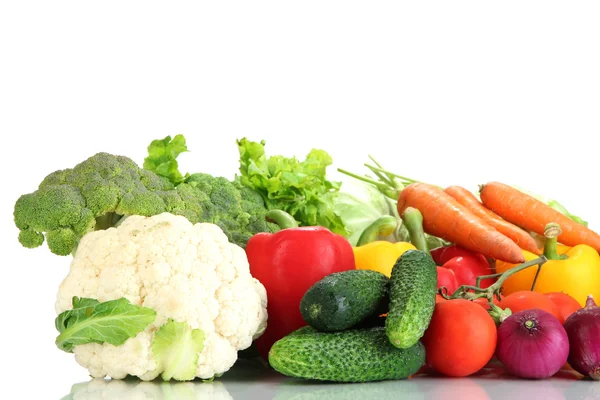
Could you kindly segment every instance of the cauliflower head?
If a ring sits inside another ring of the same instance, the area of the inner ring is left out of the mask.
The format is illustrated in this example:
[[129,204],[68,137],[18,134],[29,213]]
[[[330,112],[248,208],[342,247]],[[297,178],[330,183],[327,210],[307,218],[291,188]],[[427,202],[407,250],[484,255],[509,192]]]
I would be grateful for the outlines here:
[[170,320],[187,323],[193,329],[200,329],[204,335],[204,345],[198,357],[195,376],[202,379],[209,379],[222,374],[230,369],[237,359],[237,352],[249,347],[253,340],[264,332],[267,319],[267,296],[263,285],[251,275],[245,251],[239,246],[230,242],[220,227],[211,223],[192,223],[185,217],[163,212],[152,217],[130,216],[117,227],[91,232],[82,237],[71,264],[69,274],[60,285],[56,303],[57,314],[71,309],[73,296],[95,298],[101,302],[125,298],[133,304],[154,309],[157,314],[153,324],[120,346],[92,343],[75,346],[73,352],[78,363],[87,369],[92,377],[107,377],[120,380],[128,375],[136,376],[143,380],[152,380],[162,373],[161,366],[152,351],[153,338],[158,329]]

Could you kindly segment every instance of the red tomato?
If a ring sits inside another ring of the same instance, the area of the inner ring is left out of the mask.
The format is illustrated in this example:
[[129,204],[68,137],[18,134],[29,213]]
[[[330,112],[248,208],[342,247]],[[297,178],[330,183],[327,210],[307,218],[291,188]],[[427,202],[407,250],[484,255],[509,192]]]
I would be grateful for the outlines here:
[[558,308],[560,316],[561,323],[564,323],[569,316],[573,313],[582,308],[578,301],[572,297],[565,293],[559,292],[551,292],[549,293],[545,293],[544,295],[554,302]]
[[[453,271],[457,278],[459,285],[465,285],[476,286],[476,280],[478,276],[489,275],[494,273],[486,259],[484,263],[480,257],[470,256],[459,256],[451,259],[444,264],[443,267]],[[495,282],[495,279],[485,279],[481,281],[481,288],[486,288]]]
[[[437,265],[452,270],[457,278],[458,285],[468,285],[475,286],[477,276],[493,274],[494,270],[490,265],[486,257],[479,253],[476,253],[456,245],[444,247],[435,249],[430,252]],[[486,288],[495,282],[495,279],[486,279],[481,282],[481,287]]]
[[558,306],[548,297],[541,293],[529,291],[517,291],[503,298],[503,299],[498,306],[504,309],[509,308],[513,314],[517,312],[529,309],[540,309],[548,312],[554,315],[557,319],[561,320],[561,315]]
[[458,289],[459,285],[454,272],[452,270],[437,266],[438,285],[438,289],[443,286],[448,290],[447,294],[452,294]]
[[[489,303],[487,299],[488,298],[479,298],[472,301],[476,302],[475,303],[480,305],[485,308],[483,309],[489,310]],[[498,300],[496,296],[494,296],[493,300],[493,304],[498,305],[499,305],[500,301]],[[502,294],[501,297],[502,298],[503,298]]]
[[436,296],[436,303],[444,301],[448,301],[445,298],[438,294]]
[[437,303],[429,326],[422,339],[426,349],[427,363],[436,371],[447,376],[458,377],[468,376],[479,371],[490,361],[494,354],[497,340],[497,331],[494,321],[484,308],[477,304],[465,299],[457,299]]

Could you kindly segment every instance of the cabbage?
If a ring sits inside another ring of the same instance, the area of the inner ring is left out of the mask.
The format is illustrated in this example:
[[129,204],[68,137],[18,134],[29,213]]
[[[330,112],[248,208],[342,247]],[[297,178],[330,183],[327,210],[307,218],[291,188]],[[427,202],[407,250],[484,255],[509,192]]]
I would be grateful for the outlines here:
[[[340,190],[334,200],[334,211],[341,219],[348,233],[346,237],[353,246],[356,246],[359,239],[363,231],[379,217],[389,215],[395,217],[397,221],[397,227],[394,233],[388,236],[381,236],[378,240],[385,240],[391,242],[410,242],[410,237],[409,233],[398,214],[396,202],[385,195],[374,185],[358,180],[353,179],[342,183]],[[439,238],[426,234],[428,246],[430,250],[436,248],[449,244],[449,243]]]

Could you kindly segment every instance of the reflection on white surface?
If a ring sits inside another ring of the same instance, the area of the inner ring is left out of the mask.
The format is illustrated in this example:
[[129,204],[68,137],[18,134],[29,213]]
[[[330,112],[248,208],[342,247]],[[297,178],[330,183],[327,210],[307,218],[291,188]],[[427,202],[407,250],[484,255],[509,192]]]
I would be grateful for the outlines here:
[[70,394],[61,400],[173,400],[177,399],[186,400],[208,399],[223,400],[229,400],[233,399],[222,382],[213,381],[209,383],[195,382],[182,382],[170,383],[153,381],[153,382],[109,380],[99,379],[92,379],[91,381],[73,385]]
[[508,376],[500,368],[487,368],[475,376],[466,378],[449,378],[425,376],[417,376],[407,380],[387,381],[357,384],[339,384],[290,379],[256,364],[241,361],[230,371],[217,381],[203,383],[202,381],[169,383],[159,381],[147,382],[132,379],[123,381],[96,379],[73,385],[70,393],[61,400],[122,400],[223,399],[326,400],[407,399],[482,400],[495,399],[559,400],[580,399],[600,399],[600,382],[586,380],[571,372],[561,371],[553,379],[543,380],[525,380]]

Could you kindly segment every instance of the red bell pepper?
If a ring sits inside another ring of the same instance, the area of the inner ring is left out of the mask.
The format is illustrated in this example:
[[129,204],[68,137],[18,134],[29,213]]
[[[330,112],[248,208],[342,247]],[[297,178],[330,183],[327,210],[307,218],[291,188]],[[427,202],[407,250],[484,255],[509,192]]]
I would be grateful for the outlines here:
[[[252,276],[259,280],[265,287],[268,301],[267,306],[268,319],[266,331],[254,342],[259,353],[267,360],[270,347],[278,340],[306,324],[300,312],[300,302],[307,290],[314,284],[329,274],[355,269],[354,254],[350,242],[342,236],[322,227],[295,227],[283,229],[273,234],[267,233],[257,233],[247,242],[246,251]],[[283,227],[286,225],[276,221]]]

